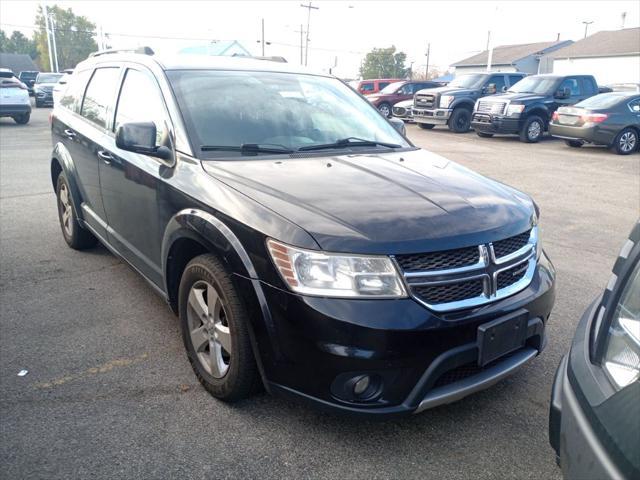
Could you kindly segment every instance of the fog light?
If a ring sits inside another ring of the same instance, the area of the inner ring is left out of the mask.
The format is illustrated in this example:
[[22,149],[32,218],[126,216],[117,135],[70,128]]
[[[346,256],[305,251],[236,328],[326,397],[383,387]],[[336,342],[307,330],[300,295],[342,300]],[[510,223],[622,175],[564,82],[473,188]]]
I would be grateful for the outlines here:
[[366,392],[370,384],[370,377],[367,375],[365,375],[361,377],[354,383],[353,390],[354,394],[359,397],[360,396]]

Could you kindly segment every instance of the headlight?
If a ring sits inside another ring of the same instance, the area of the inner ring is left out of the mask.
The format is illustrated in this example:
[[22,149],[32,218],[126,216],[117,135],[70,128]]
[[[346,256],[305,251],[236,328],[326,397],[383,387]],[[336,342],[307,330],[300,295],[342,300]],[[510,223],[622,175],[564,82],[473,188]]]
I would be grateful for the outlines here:
[[440,97],[440,102],[439,104],[440,108],[448,108],[453,101],[454,100],[454,96],[448,95],[444,95]]
[[521,113],[524,109],[525,105],[521,104],[509,104],[507,108],[507,114],[508,116],[515,115],[520,115]]
[[286,284],[296,293],[333,297],[379,297],[392,298],[405,297],[406,293],[395,266],[389,257],[381,256],[347,255],[300,249],[269,239],[267,246],[273,261]]
[[603,356],[602,363],[605,371],[612,382],[619,390],[640,379],[640,263],[638,263],[628,280],[614,313],[609,329]]

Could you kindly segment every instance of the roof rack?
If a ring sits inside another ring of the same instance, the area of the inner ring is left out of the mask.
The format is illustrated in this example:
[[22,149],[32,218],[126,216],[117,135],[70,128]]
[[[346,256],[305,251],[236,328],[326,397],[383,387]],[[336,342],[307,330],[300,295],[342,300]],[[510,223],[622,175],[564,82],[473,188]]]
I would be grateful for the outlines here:
[[95,57],[108,54],[123,53],[134,53],[148,55],[154,55],[154,51],[148,46],[140,47],[133,49],[111,49],[103,50],[91,53],[88,57]]

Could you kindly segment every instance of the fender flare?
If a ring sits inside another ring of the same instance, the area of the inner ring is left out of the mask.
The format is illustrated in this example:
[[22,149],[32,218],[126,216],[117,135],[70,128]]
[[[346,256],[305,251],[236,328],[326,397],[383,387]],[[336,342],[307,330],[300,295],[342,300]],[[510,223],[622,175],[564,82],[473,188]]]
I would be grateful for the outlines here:
[[467,97],[463,98],[459,99],[461,100],[454,101],[450,108],[451,108],[452,111],[459,107],[468,108],[472,111],[473,111],[474,107],[474,103],[472,99],[471,99]]
[[[188,208],[180,211],[174,215],[168,223],[163,237],[161,252],[164,291],[170,296],[168,281],[169,254],[174,243],[179,239],[189,238],[198,242],[212,252],[221,253],[222,260],[229,266],[231,273],[250,280],[265,328],[270,340],[272,350],[277,358],[282,358],[276,337],[275,325],[260,281],[256,270],[246,250],[234,232],[222,221],[211,213],[198,209]],[[254,329],[250,322],[249,329],[254,354],[262,376],[265,378],[264,372]]]
[[83,212],[80,206],[82,203],[82,197],[77,182],[77,171],[71,155],[62,142],[57,142],[54,147],[51,155],[50,170],[53,190],[56,194],[57,183],[56,185],[57,178],[53,178],[54,166],[54,162],[59,164],[68,183],[74,205],[79,206],[76,209],[76,215],[81,222],[84,222]]
[[525,107],[525,108],[521,115],[524,120],[533,114],[539,114],[547,127],[551,118],[551,113],[548,107],[541,103],[534,103],[529,106]]

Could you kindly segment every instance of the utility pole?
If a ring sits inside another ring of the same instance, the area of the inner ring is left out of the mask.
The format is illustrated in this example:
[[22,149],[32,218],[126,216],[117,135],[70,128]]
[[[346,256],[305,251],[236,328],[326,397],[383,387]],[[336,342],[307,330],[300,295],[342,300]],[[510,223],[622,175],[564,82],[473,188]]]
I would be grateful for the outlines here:
[[58,62],[57,49],[55,31],[55,24],[53,16],[53,14],[49,14],[49,20],[51,23],[52,44],[55,63],[54,61],[55,67],[55,73],[59,72],[59,66]]
[[593,23],[595,22],[593,21],[583,21],[581,22],[585,25],[584,38],[588,37],[587,36],[588,26]]
[[304,63],[304,34],[305,32],[303,28],[303,24],[300,25],[300,30],[294,30],[294,32],[299,33],[300,33],[300,65],[302,66]]
[[307,66],[308,62],[308,52],[309,38],[310,18],[310,14],[312,9],[317,10],[320,8],[318,7],[313,7],[311,1],[310,1],[308,5],[300,4],[301,7],[309,9],[308,10],[308,17],[306,35],[305,58],[304,65]]
[[425,80],[429,79],[428,78],[429,67],[430,51],[430,43],[428,43],[427,48],[426,57],[426,61]]
[[487,43],[488,56],[487,65],[487,70],[485,71],[490,72],[491,70],[492,64],[493,50],[493,46],[491,42],[491,31],[488,32]]
[[265,37],[264,32],[265,34],[265,29],[264,18],[262,18],[261,21],[261,36],[262,52],[261,54],[264,58],[265,54]]
[[47,39],[48,52],[50,67],[50,71],[54,71],[53,57],[51,45],[51,41],[49,29],[48,10],[46,6],[43,1],[41,7],[45,22],[45,27]]

